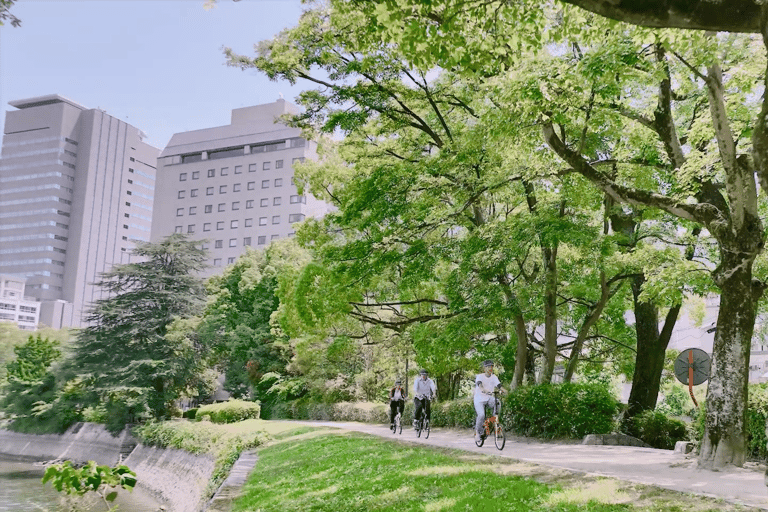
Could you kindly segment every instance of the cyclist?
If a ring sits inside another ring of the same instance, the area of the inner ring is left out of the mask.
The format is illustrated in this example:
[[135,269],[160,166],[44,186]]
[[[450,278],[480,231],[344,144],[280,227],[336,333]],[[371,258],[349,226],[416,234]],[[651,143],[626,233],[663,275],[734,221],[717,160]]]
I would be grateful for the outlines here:
[[394,429],[394,419],[398,411],[402,415],[404,410],[405,400],[407,397],[406,391],[402,388],[400,378],[395,381],[394,387],[390,389],[389,393],[390,405],[390,429]]
[[493,408],[495,404],[499,415],[501,403],[494,396],[494,390],[501,389],[501,384],[497,376],[493,372],[495,363],[491,360],[484,360],[483,365],[484,373],[481,373],[476,376],[476,387],[474,397],[474,406],[477,414],[476,423],[475,440],[479,442],[481,436],[484,432],[485,410],[486,406]]
[[426,369],[421,369],[414,383],[414,423],[414,429],[418,430],[418,419],[420,418],[422,408],[425,408],[427,421],[431,419],[431,412],[430,401],[436,394],[436,385],[432,379],[428,377],[428,373]]

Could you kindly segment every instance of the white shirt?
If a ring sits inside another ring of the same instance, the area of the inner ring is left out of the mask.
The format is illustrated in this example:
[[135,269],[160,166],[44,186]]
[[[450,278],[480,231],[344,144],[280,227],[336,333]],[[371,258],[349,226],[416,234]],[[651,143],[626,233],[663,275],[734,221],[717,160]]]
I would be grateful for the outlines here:
[[423,379],[419,376],[417,376],[413,386],[414,392],[414,396],[427,395],[436,395],[436,386],[434,382],[431,378]]
[[493,392],[500,383],[498,378],[494,373],[489,377],[484,373],[476,375],[476,381],[475,399],[476,401],[480,400],[484,401],[492,396]]

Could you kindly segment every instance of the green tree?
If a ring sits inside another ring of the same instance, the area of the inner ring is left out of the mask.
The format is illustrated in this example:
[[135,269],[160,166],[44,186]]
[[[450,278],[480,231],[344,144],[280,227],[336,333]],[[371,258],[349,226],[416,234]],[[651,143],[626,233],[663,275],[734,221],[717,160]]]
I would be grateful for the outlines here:
[[169,327],[174,320],[200,314],[204,308],[205,294],[203,280],[198,275],[205,267],[206,252],[198,247],[199,243],[182,234],[174,234],[156,243],[141,243],[133,250],[138,262],[117,265],[103,274],[98,284],[106,297],[95,301],[87,317],[88,326],[79,331],[73,357],[67,362],[70,370],[88,383],[100,402],[121,409],[128,416],[143,413],[147,408],[154,418],[166,418],[173,403],[204,369],[196,352],[200,349],[183,336],[169,339],[167,335]]
[[17,0],[0,0],[0,26],[4,25],[5,21],[10,21],[11,25],[15,27],[21,26],[21,20],[11,13],[10,10],[13,6]]

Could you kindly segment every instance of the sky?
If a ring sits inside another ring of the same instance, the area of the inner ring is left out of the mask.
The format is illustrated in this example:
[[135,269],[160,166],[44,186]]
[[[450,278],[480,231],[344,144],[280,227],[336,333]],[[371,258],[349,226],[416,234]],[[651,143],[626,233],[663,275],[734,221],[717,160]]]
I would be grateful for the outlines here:
[[19,29],[6,24],[0,28],[0,128],[4,127],[6,111],[16,109],[8,105],[9,101],[57,93],[87,108],[97,108],[140,129],[147,134],[146,143],[163,149],[174,133],[230,124],[231,109],[276,101],[281,95],[291,103],[299,92],[311,84],[292,86],[286,82],[271,82],[261,73],[227,66],[222,47],[226,46],[243,55],[254,56],[253,45],[297,23],[303,8],[300,0],[219,0],[213,9],[204,9],[205,0],[19,0],[10,11],[23,22]]

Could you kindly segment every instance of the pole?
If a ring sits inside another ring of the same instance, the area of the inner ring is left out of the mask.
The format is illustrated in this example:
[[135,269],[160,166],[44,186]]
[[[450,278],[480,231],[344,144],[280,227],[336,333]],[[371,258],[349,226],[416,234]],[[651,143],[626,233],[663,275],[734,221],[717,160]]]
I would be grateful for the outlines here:
[[698,408],[698,404],[694,396],[693,389],[693,369],[694,371],[693,362],[693,351],[689,349],[688,354],[688,360],[689,364],[688,371],[688,377],[689,393],[695,406]]

